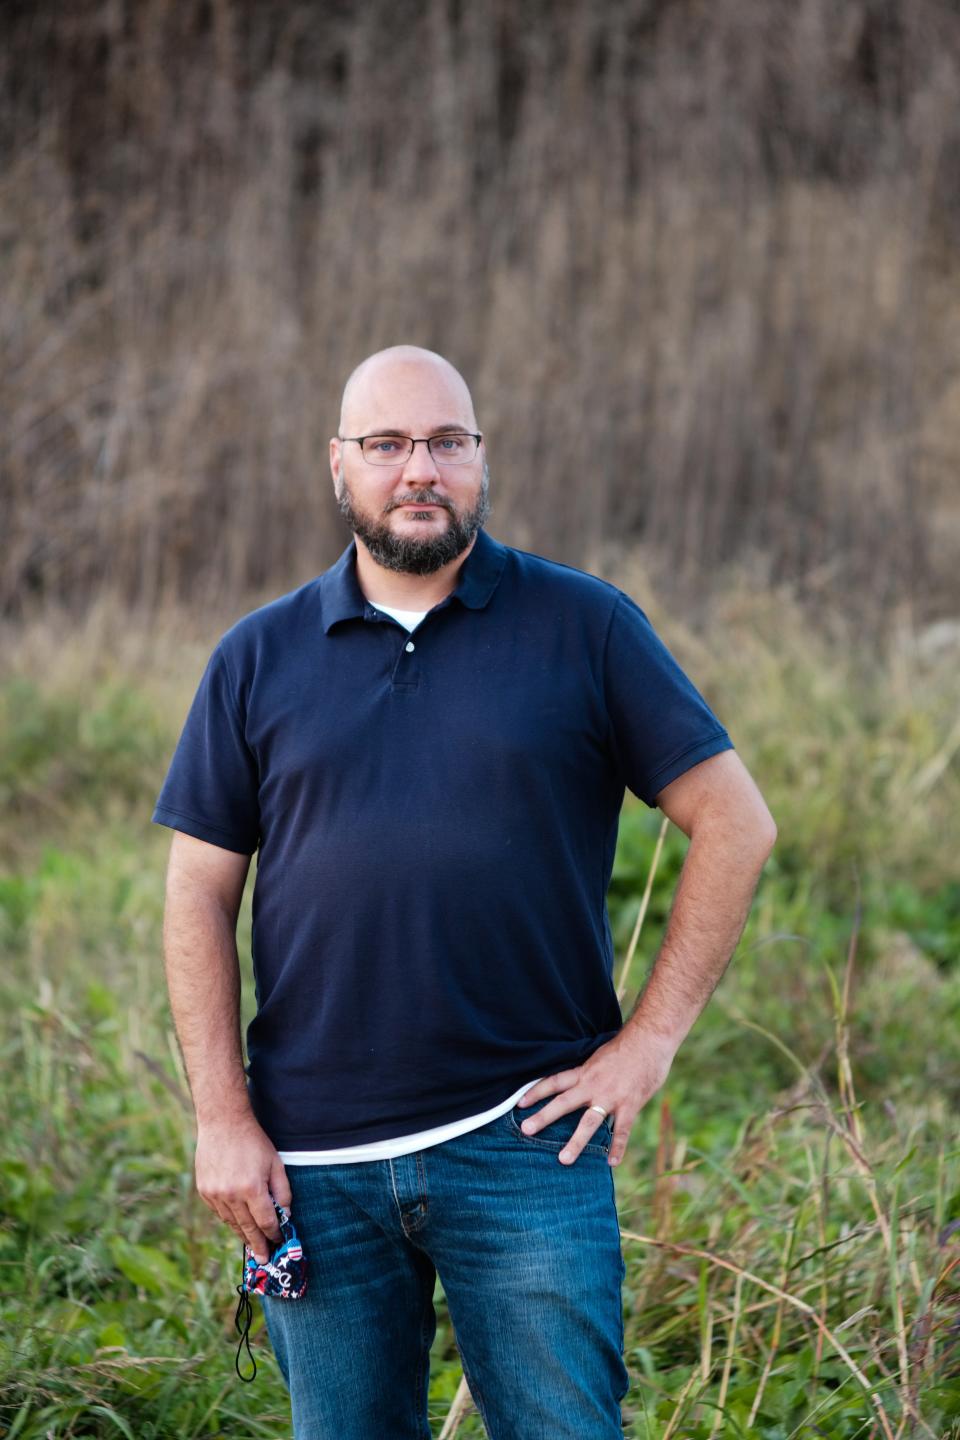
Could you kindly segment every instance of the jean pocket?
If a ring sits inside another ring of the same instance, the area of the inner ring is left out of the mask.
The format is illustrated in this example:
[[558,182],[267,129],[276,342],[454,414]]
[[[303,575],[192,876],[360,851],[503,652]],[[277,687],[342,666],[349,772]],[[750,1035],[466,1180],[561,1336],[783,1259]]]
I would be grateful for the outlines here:
[[[559,1153],[572,1137],[588,1107],[584,1107],[561,1116],[532,1135],[528,1135],[520,1128],[523,1121],[555,1098],[551,1096],[528,1107],[515,1106],[509,1113],[510,1128],[515,1137],[526,1145]],[[605,1156],[609,1153],[612,1137],[612,1123],[609,1117],[604,1117],[595,1132],[583,1147],[581,1153],[592,1153]]]

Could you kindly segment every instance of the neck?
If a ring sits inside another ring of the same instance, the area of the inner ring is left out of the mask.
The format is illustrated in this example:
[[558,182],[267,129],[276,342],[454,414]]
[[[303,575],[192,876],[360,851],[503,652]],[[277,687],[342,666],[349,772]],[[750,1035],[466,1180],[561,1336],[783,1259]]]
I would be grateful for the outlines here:
[[363,594],[371,604],[421,611],[427,611],[435,606],[455,589],[462,567],[472,550],[476,539],[475,535],[466,550],[431,575],[418,575],[386,569],[375,561],[361,539],[355,535],[357,558],[357,579]]

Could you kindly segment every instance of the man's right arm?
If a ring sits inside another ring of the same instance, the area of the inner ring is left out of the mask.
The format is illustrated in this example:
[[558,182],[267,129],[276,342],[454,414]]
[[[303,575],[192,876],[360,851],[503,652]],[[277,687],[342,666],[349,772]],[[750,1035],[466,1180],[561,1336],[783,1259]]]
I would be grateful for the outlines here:
[[197,1122],[196,1177],[198,1191],[204,1202],[250,1246],[259,1261],[267,1258],[271,1245],[281,1238],[270,1195],[287,1208],[292,1203],[289,1182],[277,1151],[254,1117],[248,1098],[240,1037],[240,978],[235,926],[251,858],[176,831],[172,842],[167,877],[164,928],[165,965],[172,1012],[191,1087]]

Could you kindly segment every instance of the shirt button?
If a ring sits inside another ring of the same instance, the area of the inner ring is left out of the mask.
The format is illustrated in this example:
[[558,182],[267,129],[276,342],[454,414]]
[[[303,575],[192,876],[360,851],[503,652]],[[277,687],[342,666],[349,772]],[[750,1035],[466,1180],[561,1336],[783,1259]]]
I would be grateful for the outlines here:
[[415,648],[414,642],[408,641],[405,646],[405,650],[408,652],[413,652]]

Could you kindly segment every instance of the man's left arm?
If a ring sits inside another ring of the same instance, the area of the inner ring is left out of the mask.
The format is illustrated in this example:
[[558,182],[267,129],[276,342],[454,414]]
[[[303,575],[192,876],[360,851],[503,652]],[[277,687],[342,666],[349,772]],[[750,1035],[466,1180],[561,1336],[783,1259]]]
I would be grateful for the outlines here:
[[[726,969],[744,927],[758,880],[776,839],[776,825],[752,777],[734,750],[726,750],[701,762],[667,785],[656,797],[657,807],[691,839],[662,943],[642,995],[618,1035],[595,1051],[583,1065],[544,1078],[523,1095],[521,1107],[551,1094],[556,1098],[522,1123],[523,1132],[531,1135],[570,1111],[596,1105],[615,1120],[608,1163],[620,1163],[638,1112],[665,1082],[676,1053]],[[604,1117],[589,1108],[559,1158],[564,1163],[573,1163]]]

